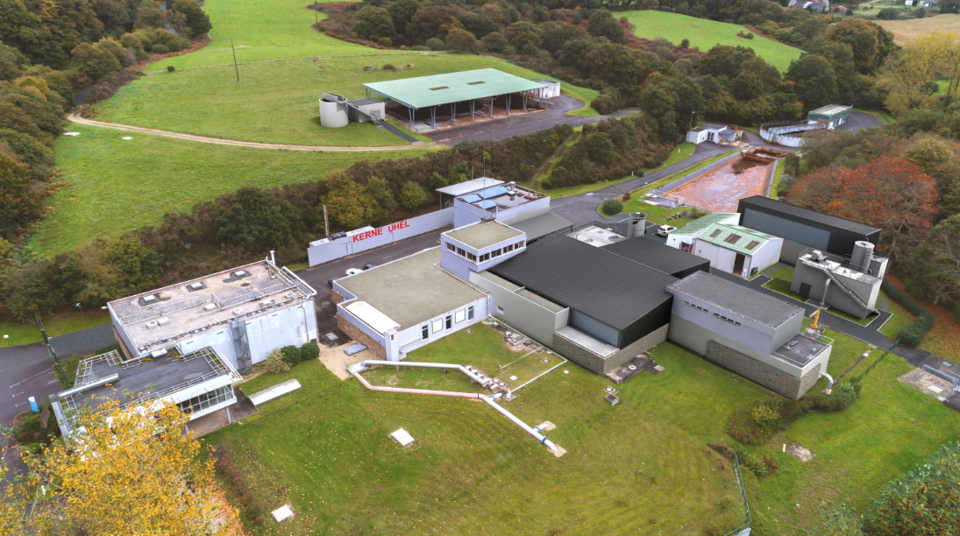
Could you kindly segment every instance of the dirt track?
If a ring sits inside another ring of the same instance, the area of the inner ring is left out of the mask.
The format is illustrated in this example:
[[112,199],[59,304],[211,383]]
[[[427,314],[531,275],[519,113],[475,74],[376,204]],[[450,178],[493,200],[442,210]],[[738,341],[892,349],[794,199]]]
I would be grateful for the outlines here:
[[71,121],[78,124],[146,134],[176,139],[212,144],[265,149],[302,151],[311,152],[375,152],[419,149],[437,146],[437,143],[420,143],[402,146],[358,147],[315,146],[275,144],[251,142],[214,138],[140,127],[96,121],[80,117],[75,113],[67,117]]

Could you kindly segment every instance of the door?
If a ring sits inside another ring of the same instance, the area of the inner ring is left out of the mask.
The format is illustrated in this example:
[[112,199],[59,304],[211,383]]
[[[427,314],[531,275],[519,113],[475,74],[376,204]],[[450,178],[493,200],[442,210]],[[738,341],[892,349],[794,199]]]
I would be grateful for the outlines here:
[[804,297],[808,298],[810,297],[811,285],[807,283],[801,283],[799,290],[799,294]]
[[744,255],[738,253],[735,260],[733,272],[733,275],[742,276],[742,274],[745,257]]

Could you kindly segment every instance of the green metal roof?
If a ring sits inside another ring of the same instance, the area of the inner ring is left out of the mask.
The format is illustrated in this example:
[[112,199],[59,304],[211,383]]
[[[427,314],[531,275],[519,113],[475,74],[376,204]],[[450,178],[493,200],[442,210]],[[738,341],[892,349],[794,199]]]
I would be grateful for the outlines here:
[[736,213],[710,213],[690,222],[686,225],[678,229],[674,234],[681,235],[687,235],[696,233],[714,224],[722,222]]
[[840,117],[850,115],[852,112],[852,106],[831,104],[811,111],[808,114],[808,119],[812,119],[821,117],[826,118]]
[[714,244],[743,254],[750,255],[755,254],[763,244],[776,237],[738,225],[714,224],[708,228],[699,236],[698,240]]
[[417,109],[519,92],[541,89],[545,85],[492,69],[483,69],[364,84],[365,88],[403,104]]

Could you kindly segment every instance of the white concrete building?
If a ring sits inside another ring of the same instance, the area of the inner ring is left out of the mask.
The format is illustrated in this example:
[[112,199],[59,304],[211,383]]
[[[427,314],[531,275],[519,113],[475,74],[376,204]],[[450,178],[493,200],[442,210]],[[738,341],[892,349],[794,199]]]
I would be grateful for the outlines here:
[[144,357],[159,357],[175,350],[182,356],[209,346],[236,370],[244,370],[265,359],[272,350],[288,345],[300,346],[308,342],[317,340],[317,323],[313,297],[317,292],[286,268],[279,268],[269,259],[117,300],[107,304],[122,351],[128,359]]
[[694,241],[692,253],[709,260],[711,267],[745,278],[752,276],[779,262],[780,252],[784,239],[762,233],[738,225],[714,224],[704,230]]
[[737,213],[712,213],[703,216],[668,234],[666,245],[680,250],[689,252],[693,251],[693,244],[695,239],[706,229],[714,224],[722,224],[737,225],[741,216]]
[[742,135],[742,131],[731,129],[727,125],[707,123],[703,123],[694,128],[687,133],[686,141],[695,144],[699,144],[707,141],[717,143],[724,141],[730,142],[738,140]]

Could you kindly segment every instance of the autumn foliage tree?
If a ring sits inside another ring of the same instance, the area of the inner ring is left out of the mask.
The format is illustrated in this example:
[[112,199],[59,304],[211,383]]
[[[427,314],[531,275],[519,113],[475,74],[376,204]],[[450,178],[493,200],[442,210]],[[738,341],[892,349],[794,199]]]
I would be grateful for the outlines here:
[[914,163],[899,157],[880,157],[853,170],[845,167],[833,166],[820,169],[806,177],[790,191],[791,203],[839,217],[872,225],[882,229],[880,248],[895,261],[904,261],[911,250],[920,242],[930,229],[935,215],[938,198],[934,179],[920,171]]
[[77,415],[75,433],[55,441],[39,455],[22,449],[27,470],[21,479],[8,487],[0,505],[0,534],[143,534],[229,536],[242,534],[237,511],[225,501],[214,480],[211,460],[199,458],[201,443],[182,431],[189,417],[174,405],[165,402],[156,412],[133,411],[117,400],[106,400],[95,413],[88,408]]

